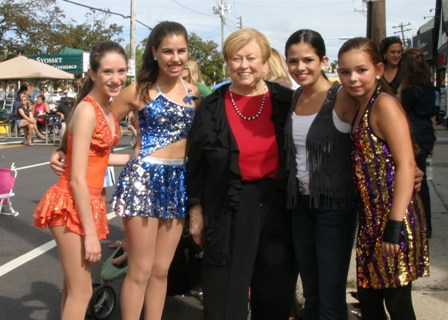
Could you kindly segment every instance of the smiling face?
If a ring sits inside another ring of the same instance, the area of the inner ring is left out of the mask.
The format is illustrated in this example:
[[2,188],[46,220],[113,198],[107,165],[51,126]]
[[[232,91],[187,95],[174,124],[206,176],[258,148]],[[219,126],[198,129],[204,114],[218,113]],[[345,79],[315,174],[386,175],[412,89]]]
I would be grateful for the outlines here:
[[242,90],[251,90],[256,89],[263,79],[263,72],[266,61],[263,60],[262,51],[260,45],[255,41],[251,41],[238,50],[236,52],[233,56],[229,57],[226,62],[233,87]]
[[185,65],[188,60],[188,56],[187,41],[183,35],[177,34],[170,34],[165,37],[161,42],[157,49],[152,47],[153,55],[157,60],[159,67],[159,76],[175,77],[179,77],[183,70]]
[[30,100],[29,100],[28,96],[27,96],[24,94],[22,94],[21,99],[22,106],[23,106],[27,108],[29,107]]
[[322,70],[325,66],[328,60],[328,59],[325,55],[321,60],[312,46],[304,42],[293,44],[287,49],[287,60],[286,58],[289,73],[292,77],[299,85],[304,86],[312,85],[318,81],[322,76]]
[[185,81],[189,83],[191,83],[191,74],[189,69],[187,65],[185,65],[185,66],[181,73],[181,78]]
[[378,80],[376,79],[382,76],[384,66],[382,63],[374,64],[368,54],[359,49],[352,49],[342,54],[339,58],[339,64],[338,73],[341,83],[348,93],[360,102],[363,102],[371,96],[376,88]]
[[101,59],[100,64],[96,72],[92,70],[89,70],[89,74],[91,78],[95,83],[96,88],[104,95],[110,97],[115,97],[119,94],[121,89],[124,85],[126,80],[127,74],[127,63],[124,57],[120,54],[112,51],[105,54]]
[[387,50],[385,54],[385,59],[387,64],[390,65],[396,65],[394,66],[399,65],[402,54],[402,47],[400,43],[395,43],[391,45],[390,45]]

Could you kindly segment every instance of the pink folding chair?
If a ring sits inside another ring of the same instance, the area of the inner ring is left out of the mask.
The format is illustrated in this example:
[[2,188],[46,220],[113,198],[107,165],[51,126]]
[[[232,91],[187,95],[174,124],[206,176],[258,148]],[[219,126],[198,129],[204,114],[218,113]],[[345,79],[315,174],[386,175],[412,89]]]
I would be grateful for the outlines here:
[[13,163],[10,168],[0,168],[0,214],[7,215],[17,216],[19,213],[12,206],[11,198],[15,195],[13,191],[14,186],[16,181],[17,171],[16,171]]

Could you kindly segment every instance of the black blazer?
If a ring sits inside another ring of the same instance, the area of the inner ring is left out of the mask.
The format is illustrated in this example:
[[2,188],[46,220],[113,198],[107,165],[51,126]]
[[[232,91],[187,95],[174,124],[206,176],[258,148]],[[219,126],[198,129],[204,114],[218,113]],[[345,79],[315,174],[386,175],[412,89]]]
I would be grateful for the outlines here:
[[[200,203],[202,206],[205,223],[203,243],[204,251],[204,260],[210,264],[225,265],[229,263],[231,220],[232,215],[238,208],[241,185],[241,174],[239,166],[239,152],[236,140],[231,130],[225,110],[224,96],[229,84],[219,88],[210,95],[206,97],[200,105],[188,136],[188,149],[187,172],[186,180],[189,206]],[[271,97],[272,109],[271,121],[274,125],[280,159],[280,167],[277,174],[272,180],[280,188],[285,189],[287,176],[285,167],[284,127],[289,108],[291,104],[293,91],[276,83],[266,82]]]

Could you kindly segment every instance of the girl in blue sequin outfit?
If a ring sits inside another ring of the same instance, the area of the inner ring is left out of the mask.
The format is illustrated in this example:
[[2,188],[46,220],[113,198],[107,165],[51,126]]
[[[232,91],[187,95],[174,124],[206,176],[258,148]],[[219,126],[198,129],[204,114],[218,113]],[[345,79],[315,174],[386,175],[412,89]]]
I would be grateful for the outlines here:
[[143,63],[136,82],[125,88],[112,105],[118,117],[122,118],[132,111],[139,116],[139,142],[136,159],[129,161],[119,177],[112,201],[112,207],[123,220],[128,248],[128,269],[121,292],[122,319],[139,319],[143,307],[145,319],[161,319],[166,293],[168,271],[183,229],[185,214],[186,193],[184,181],[186,145],[185,139],[194,118],[195,110],[195,96],[200,96],[197,88],[184,82],[180,76],[188,59],[187,40],[187,32],[183,26],[174,22],[163,22],[156,25],[149,35],[143,57]]

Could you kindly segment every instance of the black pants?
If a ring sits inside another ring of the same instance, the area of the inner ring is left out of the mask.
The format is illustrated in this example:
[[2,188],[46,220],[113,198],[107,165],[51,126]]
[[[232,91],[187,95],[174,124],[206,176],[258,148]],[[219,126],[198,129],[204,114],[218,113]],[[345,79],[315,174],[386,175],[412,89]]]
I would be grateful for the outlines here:
[[232,218],[231,247],[231,261],[229,265],[223,266],[216,266],[203,263],[202,285],[204,296],[204,319],[209,320],[247,320],[248,302],[250,297],[252,320],[277,320],[288,319],[293,299],[297,276],[293,253],[290,214],[285,208],[284,193],[273,188],[271,181],[266,179],[256,182],[244,183],[240,196],[239,208]]
[[[427,229],[428,233],[432,233],[431,203],[430,198],[430,194],[426,174],[425,174],[419,194],[421,198],[425,213],[426,220],[427,224]],[[426,159],[431,151],[433,150],[434,145],[433,141],[428,143],[419,143],[420,152],[416,157],[416,163],[420,170],[424,172],[426,171]]]
[[358,297],[361,306],[362,320],[388,320],[384,306],[385,304],[391,320],[416,320],[412,302],[412,297],[411,293],[412,289],[412,283],[403,287],[388,289],[367,289],[358,287]]
[[297,207],[293,210],[292,222],[294,245],[298,268],[301,277],[305,300],[304,319],[309,320],[348,320],[348,314],[346,300],[346,286],[355,234],[357,218],[355,210],[347,208],[342,205],[335,205],[326,209],[323,198],[319,208],[309,208],[310,201],[308,196],[300,196]]

